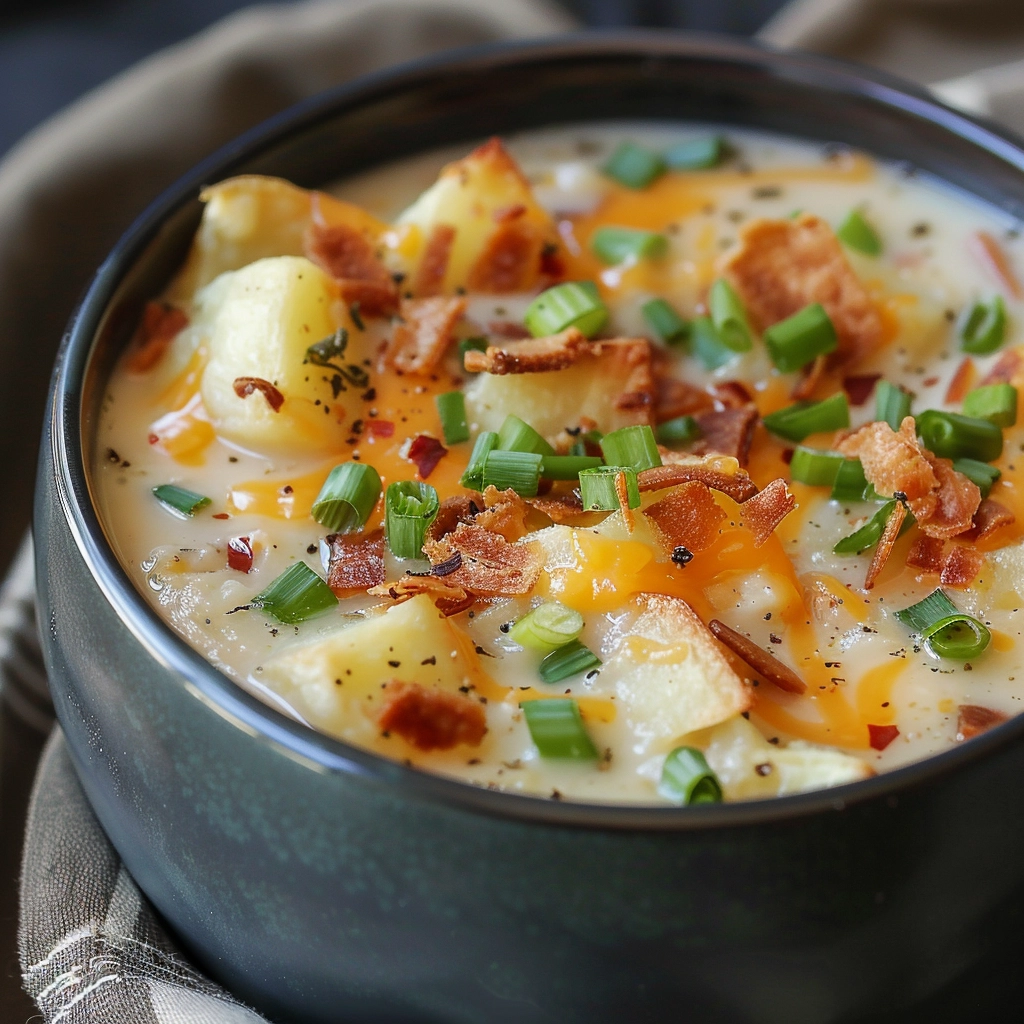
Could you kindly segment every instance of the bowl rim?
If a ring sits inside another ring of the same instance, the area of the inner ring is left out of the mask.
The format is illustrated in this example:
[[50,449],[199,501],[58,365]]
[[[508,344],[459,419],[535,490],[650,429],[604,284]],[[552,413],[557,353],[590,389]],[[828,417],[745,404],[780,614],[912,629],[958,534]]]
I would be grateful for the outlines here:
[[[815,81],[876,102],[906,116],[921,118],[999,157],[1024,175],[1024,144],[1002,128],[951,109],[920,88],[889,75],[826,58],[708,34],[644,30],[593,30],[537,39],[501,41],[447,51],[370,73],[297,103],[222,146],[167,188],[139,215],[102,262],[66,328],[52,383],[44,449],[52,456],[57,500],[86,567],[126,628],[164,669],[173,672],[192,695],[241,730],[317,773],[344,772],[378,785],[397,786],[410,796],[464,811],[560,827],[665,831],[748,826],[836,811],[871,800],[898,801],[900,794],[927,785],[1024,737],[1024,713],[966,743],[867,779],[829,789],[762,799],[691,807],[581,802],[492,790],[405,765],[314,730],[261,700],[207,661],[163,620],[131,579],[110,544],[91,495],[84,428],[83,388],[99,327],[117,287],[172,213],[196,196],[203,184],[228,176],[236,166],[326,118],[463,68],[478,70],[536,60],[557,61],[657,57],[680,60],[709,59],[797,79],[812,88]],[[36,574],[43,581],[47,570],[41,555]]]

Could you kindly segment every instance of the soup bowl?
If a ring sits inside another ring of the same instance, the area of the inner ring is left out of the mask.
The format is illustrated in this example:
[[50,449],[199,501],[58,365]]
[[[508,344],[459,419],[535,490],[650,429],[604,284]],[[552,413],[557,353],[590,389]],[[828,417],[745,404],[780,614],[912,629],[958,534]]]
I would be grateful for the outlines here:
[[815,58],[694,36],[636,33],[490,46],[373,75],[306,102],[231,144],[177,183],[139,219],[102,265],[67,330],[55,372],[39,471],[35,527],[41,627],[57,713],[86,794],[126,866],[199,966],[273,1019],[292,1021],[551,1022],[691,1019],[730,1022],[842,1022],[916,1003],[1016,937],[1010,907],[1024,879],[1024,716],[928,760],[847,787],[756,802],[677,808],[559,802],[481,789],[414,770],[312,731],[255,698],[216,670],[166,625],[119,564],[94,507],[89,468],[106,380],[148,297],[158,293],[183,258],[201,213],[200,186],[239,173],[273,174],[310,188],[427,149],[545,125],[615,119],[723,123],[855,146],[942,180],[1018,216],[1024,215],[1024,152],[1014,139],[889,78]]

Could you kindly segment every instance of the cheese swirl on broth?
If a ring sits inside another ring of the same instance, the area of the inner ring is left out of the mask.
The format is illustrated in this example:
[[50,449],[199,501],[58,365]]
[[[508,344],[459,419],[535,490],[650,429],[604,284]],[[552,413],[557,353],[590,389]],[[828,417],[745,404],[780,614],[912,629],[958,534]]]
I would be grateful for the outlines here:
[[117,554],[166,621],[216,667],[281,711],[336,738],[471,784],[556,799],[677,804],[768,797],[849,783],[957,745],[1017,712],[1024,687],[1018,608],[1024,592],[1024,434],[1016,419],[1023,370],[1018,232],[997,211],[925,178],[848,150],[732,131],[607,125],[546,130],[388,166],[320,193],[254,175],[212,185],[190,256],[164,295],[150,303],[108,386],[94,468],[100,511]]

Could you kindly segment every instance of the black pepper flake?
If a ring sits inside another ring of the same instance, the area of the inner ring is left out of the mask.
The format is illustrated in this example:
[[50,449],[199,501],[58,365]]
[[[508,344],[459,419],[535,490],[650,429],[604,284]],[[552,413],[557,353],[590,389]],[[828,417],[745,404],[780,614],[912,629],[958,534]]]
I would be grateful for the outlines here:
[[772,737],[768,739],[768,742],[774,745],[778,745],[780,741],[778,737]]
[[753,188],[751,194],[753,199],[771,199],[780,197],[783,192],[782,187],[777,185],[766,185]]
[[311,555],[317,552],[318,546],[314,543],[312,543],[307,546],[306,552]]
[[400,667],[401,662],[398,660],[389,660],[388,665],[393,668],[397,668]]
[[431,656],[424,659],[420,664],[424,666],[429,665],[436,665],[436,656]]
[[769,639],[772,644],[780,644],[783,642],[781,637],[774,633],[769,633]]
[[680,545],[674,548],[671,557],[671,561],[677,566],[684,567],[692,560],[694,556],[692,552],[684,546]]
[[503,633],[508,633],[514,623],[514,621],[503,622],[499,627],[499,630]]

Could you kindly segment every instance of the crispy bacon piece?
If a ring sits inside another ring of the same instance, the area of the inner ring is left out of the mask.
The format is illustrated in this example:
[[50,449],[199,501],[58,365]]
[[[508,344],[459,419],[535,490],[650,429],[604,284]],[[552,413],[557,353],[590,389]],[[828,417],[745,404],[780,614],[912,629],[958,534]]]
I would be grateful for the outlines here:
[[358,230],[350,225],[321,223],[314,221],[307,231],[305,239],[306,255],[337,282],[346,301],[350,303],[359,302],[360,312],[372,315],[389,315],[397,310],[399,303],[398,288],[387,269],[376,255],[370,241]]
[[532,590],[543,566],[542,557],[530,544],[510,544],[504,537],[475,525],[460,524],[454,531],[437,541],[424,543],[424,551],[434,565],[446,562],[458,551],[464,560],[457,571],[445,577],[447,583],[460,586],[468,591],[482,596],[515,595],[527,594]]
[[958,718],[956,740],[960,742],[970,739],[1008,720],[1009,716],[1001,712],[982,706],[965,704],[958,706]]
[[636,413],[635,423],[651,423],[657,397],[655,379],[652,366],[651,343],[645,338],[620,338],[600,342],[595,345],[602,357],[612,361],[611,372],[615,379],[623,380],[623,389],[615,403],[616,410]]
[[712,385],[709,390],[717,410],[744,408],[752,403],[753,397],[747,386],[737,380],[731,380]]
[[947,389],[944,400],[948,404],[960,404],[968,392],[973,388],[977,373],[973,359],[969,356],[963,359],[953,376]]
[[628,534],[632,534],[635,528],[635,515],[629,503],[629,492],[626,474],[624,471],[615,473],[614,486],[619,508]]
[[227,563],[229,568],[247,574],[252,570],[254,559],[254,553],[250,538],[247,535],[229,539],[227,546]]
[[900,735],[898,727],[894,725],[877,725],[869,724],[867,727],[869,735],[869,744],[873,750],[883,751]]
[[432,575],[417,576],[407,575],[392,583],[380,583],[367,591],[372,595],[388,597],[397,604],[408,600],[421,594],[427,594],[441,613],[446,616],[454,615],[471,607],[476,597],[457,584],[450,584],[447,579]]
[[864,585],[864,590],[871,590],[889,558],[907,514],[907,507],[901,502],[896,502],[888,518],[867,570]]
[[255,377],[237,377],[233,383],[233,389],[238,398],[245,399],[257,391],[263,395],[273,412],[279,412],[285,400],[283,395],[278,388],[268,381]]
[[946,560],[946,541],[941,539],[922,534],[913,542],[907,556],[907,565],[914,568],[918,568],[929,573],[940,573]]
[[419,434],[412,440],[406,457],[416,465],[419,476],[424,480],[428,478],[442,458],[447,454],[448,449],[444,447],[438,439],[429,435]]
[[694,417],[702,433],[702,437],[691,448],[695,454],[715,453],[735,457],[743,467],[747,464],[754,431],[759,418],[757,410],[753,405],[740,408],[732,408],[698,413]]
[[1013,524],[1015,520],[1015,514],[1000,503],[990,498],[983,499],[974,515],[972,528],[959,536],[966,541],[976,542],[986,538],[1000,528]]
[[791,398],[795,401],[804,401],[810,399],[813,395],[824,374],[828,358],[824,355],[819,355],[801,371],[801,375],[791,391]]
[[583,513],[582,502],[577,493],[573,492],[553,498],[539,497],[530,499],[527,504],[546,515],[555,523],[562,523],[570,521]]
[[869,399],[882,375],[878,373],[850,375],[843,377],[842,386],[847,395],[850,405],[859,407]]
[[715,501],[708,486],[701,482],[691,480],[680,485],[666,496],[643,510],[643,515],[655,525],[670,551],[681,546],[693,553],[706,549],[718,538],[720,525],[726,518],[725,512]]
[[149,370],[161,360],[176,335],[188,325],[189,321],[185,313],[175,307],[159,302],[148,302],[144,308],[142,318],[135,338],[133,342],[134,348],[128,360],[128,367],[131,371],[141,373]]
[[368,434],[371,438],[380,439],[386,439],[392,437],[395,431],[395,423],[392,421],[371,418],[365,421],[365,427]]
[[380,528],[365,534],[331,534],[326,539],[330,552],[328,566],[327,583],[337,596],[341,596],[370,589],[383,583],[385,579],[384,533]]
[[[467,275],[467,288],[472,292],[500,294],[527,290],[534,281],[544,240],[541,233],[535,225],[517,216],[501,221],[488,239],[482,251]],[[520,214],[526,212],[524,207],[519,205]]]
[[485,509],[477,515],[474,521],[477,526],[498,534],[511,543],[519,539],[527,533],[526,520],[530,510],[529,506],[514,489],[499,490],[490,484],[483,493]]
[[748,313],[760,331],[794,314],[809,304],[819,302],[825,307],[836,329],[839,356],[856,358],[865,355],[878,345],[882,336],[882,324],[877,308],[851,267],[832,230],[826,222],[809,213],[794,219],[778,220],[759,219],[751,222],[741,232],[739,246],[723,258],[722,271],[743,298]]
[[433,229],[426,243],[421,261],[415,277],[414,288],[416,295],[422,298],[437,296],[441,292],[447,271],[451,250],[457,230],[451,225],[437,224]]
[[712,406],[712,399],[706,391],[666,373],[660,372],[655,374],[655,403],[654,416],[655,422],[659,423],[708,409]]
[[641,471],[638,475],[638,486],[641,493],[666,488],[690,481],[698,481],[713,489],[726,494],[738,502],[745,502],[758,493],[758,488],[744,470],[739,470],[734,476],[696,461],[673,463]]
[[932,467],[937,483],[934,493],[935,505],[930,514],[924,517],[918,516],[918,524],[922,532],[934,537],[949,538],[959,535],[973,527],[973,518],[981,503],[980,489],[968,478],[954,469],[951,460],[937,458],[926,452],[926,456]]
[[416,683],[406,683],[393,679],[384,689],[385,704],[378,718],[379,725],[386,733],[395,733],[412,745],[423,751],[451,749],[461,744],[475,747],[480,745],[487,731],[486,716],[481,703],[466,696],[428,688]]
[[781,478],[773,481],[760,491],[743,502],[741,508],[744,523],[754,536],[755,547],[760,547],[769,539],[783,519],[796,508],[795,497],[789,492],[786,482]]
[[450,533],[461,523],[471,523],[476,515],[484,509],[484,498],[478,492],[472,491],[466,494],[451,496],[441,501],[437,515],[425,532],[425,541],[436,541]]
[[806,691],[806,684],[794,671],[745,636],[716,619],[711,619],[707,626],[716,638],[733,652],[760,676],[786,692],[801,694]]
[[1004,383],[1018,384],[1022,381],[1024,366],[1024,346],[1018,345],[1004,351],[990,370],[981,381],[981,385]]
[[395,328],[385,356],[385,361],[400,372],[416,374],[429,374],[441,360],[452,340],[455,326],[464,313],[467,305],[465,298],[432,297],[428,298],[402,301],[400,312],[402,320]]
[[973,583],[985,562],[985,555],[973,548],[956,544],[946,557],[941,570],[940,581],[941,585],[962,589],[968,587]]
[[529,330],[523,324],[510,321],[491,321],[488,325],[488,333],[493,336],[513,340],[522,340],[531,338],[532,336]]
[[568,367],[590,351],[591,344],[578,329],[570,327],[565,331],[546,337],[508,343],[502,346],[489,346],[485,352],[468,349],[464,356],[464,367],[469,372],[484,372],[499,375],[557,371]]
[[993,236],[988,231],[977,231],[970,239],[970,249],[975,256],[1009,293],[1013,297],[1019,299],[1024,297],[1020,283],[1006,253]]

